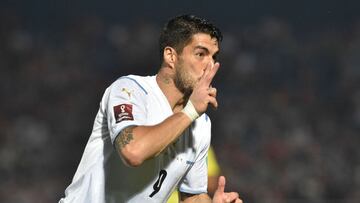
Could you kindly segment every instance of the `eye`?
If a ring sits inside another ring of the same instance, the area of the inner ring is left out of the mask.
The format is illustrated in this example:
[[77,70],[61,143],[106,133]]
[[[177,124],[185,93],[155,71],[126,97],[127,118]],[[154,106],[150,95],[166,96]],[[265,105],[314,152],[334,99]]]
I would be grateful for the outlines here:
[[206,54],[202,52],[198,52],[197,54],[196,52],[196,56],[200,57],[204,57],[205,55]]

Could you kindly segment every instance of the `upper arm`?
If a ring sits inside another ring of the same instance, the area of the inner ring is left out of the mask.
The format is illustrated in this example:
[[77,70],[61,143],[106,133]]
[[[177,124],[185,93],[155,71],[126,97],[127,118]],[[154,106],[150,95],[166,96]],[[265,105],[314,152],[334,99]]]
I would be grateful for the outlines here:
[[123,148],[128,144],[134,139],[133,136],[133,129],[136,127],[134,126],[128,126],[121,130],[115,139],[114,144],[115,147],[118,152],[120,152],[122,148]]
[[104,107],[106,112],[108,128],[112,144],[115,144],[115,139],[121,134],[122,130],[130,126],[144,125],[146,118],[146,96],[147,92],[137,82],[132,79],[126,78],[121,78],[116,81],[108,88],[107,93],[107,99]]
[[137,126],[128,126],[121,130],[115,139],[114,144],[114,146],[116,150],[124,164],[128,165],[129,166],[136,166],[140,164],[136,162],[138,160],[131,159],[127,153],[125,153],[127,155],[124,155],[124,151],[123,150],[126,146],[127,145],[134,139],[133,134],[133,129]]
[[106,116],[108,129],[110,138],[113,145],[125,164],[130,165],[134,163],[129,162],[129,158],[123,156],[122,149],[134,138],[132,133],[135,126],[145,125],[146,121],[147,113],[146,104],[146,100],[147,92],[137,81],[132,78],[128,77],[122,77],[116,81],[107,89],[104,97],[102,103],[102,107],[104,110]]

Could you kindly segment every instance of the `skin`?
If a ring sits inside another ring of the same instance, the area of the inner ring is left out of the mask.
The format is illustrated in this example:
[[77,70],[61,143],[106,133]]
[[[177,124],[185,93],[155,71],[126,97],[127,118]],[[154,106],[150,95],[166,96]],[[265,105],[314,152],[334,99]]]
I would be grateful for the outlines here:
[[211,196],[213,196],[218,186],[218,182],[219,176],[208,176],[208,194]]
[[[214,61],[219,51],[218,43],[216,39],[207,34],[201,33],[193,35],[192,39],[183,49],[181,53],[177,53],[175,49],[171,47],[165,47],[163,53],[163,63],[157,75],[156,80],[160,88],[166,97],[174,113],[174,114],[155,126],[132,126],[122,131],[115,141],[115,146],[124,163],[130,166],[135,167],[140,165],[146,160],[157,156],[169,145],[173,143],[190,125],[192,121],[186,114],[181,111],[190,99],[199,115],[203,114],[207,109],[209,104],[217,109],[218,104],[216,99],[217,89],[211,86],[212,80],[219,68],[220,64]],[[218,187],[214,195],[214,202],[241,202],[236,193],[224,193],[225,180],[224,177],[220,177]],[[193,195],[187,194],[181,194],[181,202],[212,202],[211,198],[206,194]]]

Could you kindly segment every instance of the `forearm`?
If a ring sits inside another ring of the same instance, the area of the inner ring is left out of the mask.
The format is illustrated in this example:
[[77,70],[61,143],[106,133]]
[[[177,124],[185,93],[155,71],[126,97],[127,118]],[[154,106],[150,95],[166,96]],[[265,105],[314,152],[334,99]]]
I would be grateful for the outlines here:
[[205,193],[201,193],[203,194],[193,195],[181,194],[181,198],[180,202],[183,203],[211,203],[212,201],[212,200],[209,196],[209,195]]
[[183,113],[179,112],[174,114],[166,119],[162,122],[156,125],[152,126],[137,126],[132,128],[128,128],[122,131],[115,141],[115,145],[118,152],[122,157],[125,162],[132,166],[136,166],[141,165],[142,162],[161,153],[166,147],[177,139],[182,133],[191,123],[191,121],[188,116]]

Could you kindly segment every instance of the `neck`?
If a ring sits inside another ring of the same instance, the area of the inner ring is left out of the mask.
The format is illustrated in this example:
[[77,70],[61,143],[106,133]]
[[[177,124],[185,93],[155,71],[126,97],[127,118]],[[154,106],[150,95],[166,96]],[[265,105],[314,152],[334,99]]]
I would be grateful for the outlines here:
[[188,99],[189,98],[185,98],[184,94],[176,87],[173,79],[173,75],[168,68],[164,67],[161,67],[156,77],[156,80],[158,85],[167,99],[174,113],[182,110]]

